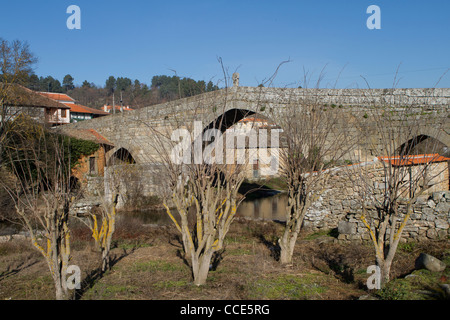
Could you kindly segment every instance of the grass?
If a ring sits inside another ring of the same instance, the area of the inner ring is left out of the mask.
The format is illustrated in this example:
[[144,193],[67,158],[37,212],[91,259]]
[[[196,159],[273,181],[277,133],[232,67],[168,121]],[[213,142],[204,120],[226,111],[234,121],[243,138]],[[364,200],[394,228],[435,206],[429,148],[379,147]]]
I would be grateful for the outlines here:
[[140,272],[165,272],[182,271],[186,268],[184,266],[179,263],[170,263],[165,261],[157,260],[153,260],[155,261],[149,260],[151,261],[139,261],[135,263],[133,267],[133,271]]
[[[271,246],[283,228],[275,222],[252,221],[245,219],[236,219],[227,236],[222,257],[215,269],[209,272],[206,285],[199,287],[193,285],[191,270],[179,254],[182,250],[175,227],[145,228],[131,231],[123,230],[116,235],[112,255],[113,264],[111,270],[98,277],[95,272],[99,266],[99,257],[89,237],[84,237],[82,232],[74,232],[73,241],[77,243],[73,248],[71,264],[78,265],[82,271],[83,290],[78,298],[85,300],[128,300],[141,299],[164,300],[217,300],[353,300],[369,292],[365,285],[368,275],[366,271],[368,266],[373,264],[373,249],[370,245],[329,242],[323,240],[328,237],[334,239],[333,231],[310,233],[303,232],[298,240],[292,264],[288,267],[282,266],[272,257]],[[449,282],[449,267],[443,273],[434,273],[423,270],[414,270],[414,261],[422,251],[433,255],[450,265],[450,244],[448,240],[426,243],[402,244],[397,253],[392,272],[393,279],[382,291],[370,293],[384,300],[405,299],[440,299],[444,297],[440,284]],[[0,299],[21,299],[25,300],[54,299],[54,286],[47,266],[42,256],[27,242],[14,242],[0,243]]]
[[266,279],[260,279],[249,285],[250,298],[253,299],[290,300],[316,300],[322,298],[321,294],[328,290],[327,287],[320,284],[321,280],[321,276],[311,275],[312,274],[302,275],[286,275],[283,274],[279,275],[274,275]]
[[400,243],[399,244],[397,249],[407,253],[411,253],[417,248],[417,244],[418,243],[410,241],[412,242]]
[[448,298],[440,284],[447,282],[449,275],[444,275],[439,272],[432,272],[428,270],[416,270],[406,277],[395,279],[391,281],[383,288],[376,293],[376,296],[384,300],[419,300],[442,299]]
[[186,280],[168,280],[166,281],[159,281],[154,284],[154,287],[158,289],[181,288],[185,287],[189,285],[189,282]]
[[[442,299],[449,299],[445,291],[441,286],[443,283],[449,284],[450,274],[450,248],[445,248],[440,254],[434,250],[434,252],[447,266],[443,272],[433,272],[425,269],[415,270],[406,276],[396,278],[392,280],[383,288],[376,293],[376,296],[384,300],[419,300]],[[405,244],[401,250],[408,252],[416,251],[420,244],[412,242],[410,246]]]
[[338,232],[336,228],[333,229],[325,230],[317,232],[312,233],[305,236],[304,240],[314,240],[318,239],[322,237],[326,237],[337,238]]
[[99,300],[117,300],[128,299],[128,297],[132,296],[139,291],[139,287],[131,285],[123,285],[111,284],[99,283],[89,291],[86,296],[89,298]]

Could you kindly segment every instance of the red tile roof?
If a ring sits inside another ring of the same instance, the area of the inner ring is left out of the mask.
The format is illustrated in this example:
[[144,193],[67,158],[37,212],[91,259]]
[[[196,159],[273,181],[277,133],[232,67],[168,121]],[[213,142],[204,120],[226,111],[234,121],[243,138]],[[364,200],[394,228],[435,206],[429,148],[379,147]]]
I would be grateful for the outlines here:
[[59,101],[75,101],[74,99],[69,96],[65,94],[59,93],[43,92],[39,92],[40,94],[48,97],[49,98]]
[[386,162],[390,162],[394,166],[401,166],[399,165],[405,166],[412,165],[425,164],[430,163],[450,161],[450,158],[442,156],[438,154],[423,154],[419,155],[407,155],[402,157],[398,156],[394,157],[378,157],[378,159]]
[[254,123],[263,122],[269,122],[268,120],[260,118],[250,117],[246,117],[248,118],[244,118],[239,121],[240,122],[256,122]]
[[[64,105],[70,108],[71,112],[80,113],[94,114],[101,115],[108,115],[110,114],[101,110],[91,108],[73,103],[64,103]],[[65,94],[60,93],[40,92],[38,92],[42,95],[52,99],[60,102],[65,101],[71,101],[75,102],[75,100],[69,96]]]
[[72,137],[84,140],[92,141],[96,143],[102,144],[109,145],[113,146],[113,144],[107,139],[98,133],[96,130],[92,129],[74,129],[70,128],[70,129],[65,128],[63,133]]
[[94,114],[103,115],[108,115],[110,114],[101,110],[95,109],[80,105],[76,104],[66,104],[66,106],[69,106],[71,110],[71,112],[80,113]]

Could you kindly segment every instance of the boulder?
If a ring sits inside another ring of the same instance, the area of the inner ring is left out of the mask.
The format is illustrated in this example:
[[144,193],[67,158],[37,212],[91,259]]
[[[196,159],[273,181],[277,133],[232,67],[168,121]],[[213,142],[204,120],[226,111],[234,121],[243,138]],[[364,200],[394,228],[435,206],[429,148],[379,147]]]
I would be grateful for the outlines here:
[[102,204],[101,198],[99,197],[87,197],[89,198],[84,198],[79,200],[75,203],[73,205],[70,210],[72,215],[79,216],[83,216],[89,213],[90,213],[93,208],[98,207]]
[[338,233],[341,234],[355,234],[356,232],[356,223],[344,221],[339,221],[338,226]]
[[444,263],[438,259],[430,255],[423,253],[421,253],[417,259],[416,258],[415,265],[416,269],[422,269],[424,268],[430,271],[435,272],[442,272],[445,268],[446,267],[445,263]]
[[445,296],[448,298],[450,298],[450,285],[448,284],[442,284],[440,285],[442,289],[445,293]]

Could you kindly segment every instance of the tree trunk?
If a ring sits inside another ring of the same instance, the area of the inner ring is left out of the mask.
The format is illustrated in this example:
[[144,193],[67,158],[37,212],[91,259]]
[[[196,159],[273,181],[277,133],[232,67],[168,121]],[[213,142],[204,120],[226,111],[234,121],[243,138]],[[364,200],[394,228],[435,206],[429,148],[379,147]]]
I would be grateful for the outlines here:
[[209,250],[210,252],[200,255],[200,257],[192,259],[192,267],[194,280],[194,284],[198,286],[205,285],[206,281],[209,271],[212,257],[212,253],[213,254],[211,250]]
[[102,251],[102,264],[101,271],[102,273],[107,271],[110,267],[109,248],[104,248]]
[[280,263],[283,265],[287,265],[292,263],[292,259],[296,242],[298,236],[298,232],[293,232],[288,228],[286,228],[283,237],[279,239],[280,253]]
[[288,212],[293,212],[290,218],[286,224],[283,235],[279,240],[280,252],[280,263],[284,265],[291,264],[294,251],[299,232],[303,223],[304,216],[307,208],[308,202],[304,204],[299,204],[299,197],[294,197],[293,199],[296,203],[292,207],[288,208]]
[[380,268],[380,277],[379,281],[380,283],[380,288],[383,288],[390,280],[390,271],[392,263],[393,262],[385,259],[383,259],[377,258],[376,261],[377,266]]
[[67,300],[69,299],[69,295],[66,287],[63,282],[65,280],[60,278],[59,281],[57,279],[55,282],[56,296],[56,300]]
[[60,264],[58,264],[58,258],[56,257],[54,261],[49,261],[52,265],[50,269],[52,274],[55,286],[55,296],[56,300],[68,300],[69,296],[65,276],[65,272],[66,268],[62,268]]

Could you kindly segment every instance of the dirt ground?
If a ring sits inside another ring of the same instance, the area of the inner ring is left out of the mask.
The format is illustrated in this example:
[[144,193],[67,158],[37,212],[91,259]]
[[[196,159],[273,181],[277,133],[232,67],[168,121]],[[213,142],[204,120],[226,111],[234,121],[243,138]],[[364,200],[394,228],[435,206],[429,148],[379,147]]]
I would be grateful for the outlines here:
[[[354,300],[373,292],[367,290],[366,281],[369,276],[366,272],[368,266],[374,264],[374,252],[370,244],[350,243],[338,243],[330,232],[311,234],[304,231],[298,241],[292,265],[285,267],[279,264],[273,246],[283,227],[275,222],[252,221],[240,218],[235,220],[227,236],[225,249],[217,263],[209,273],[206,285],[199,287],[193,285],[190,269],[181,256],[182,249],[176,229],[170,226],[144,226],[131,219],[118,225],[114,238],[113,261],[111,270],[100,276],[98,270],[100,258],[95,251],[88,230],[79,226],[74,227],[72,233],[72,264],[78,265],[82,272],[82,286],[74,294],[74,299],[89,300],[306,300]],[[37,251],[26,241],[12,241],[0,244],[0,300],[54,300],[53,283],[46,263]],[[430,273],[422,272],[415,277],[415,283],[404,284],[405,276],[414,272],[414,261],[421,252],[429,253],[449,264],[450,256],[450,244],[448,240],[430,242],[402,244],[396,255],[392,271],[392,279],[401,279],[389,290],[375,296],[379,299],[405,299],[442,298],[444,295],[428,294],[438,292],[440,284],[449,283],[449,267],[443,273]],[[424,294],[420,296],[407,295],[412,291]]]

